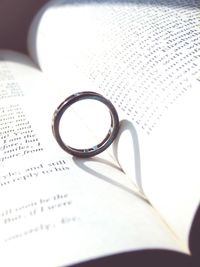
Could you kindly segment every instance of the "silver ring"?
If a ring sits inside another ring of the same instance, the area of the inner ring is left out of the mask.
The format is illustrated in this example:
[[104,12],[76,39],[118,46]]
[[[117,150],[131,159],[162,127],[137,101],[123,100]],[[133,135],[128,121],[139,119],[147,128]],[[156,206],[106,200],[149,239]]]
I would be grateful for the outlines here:
[[[65,99],[58,107],[53,114],[52,127],[53,134],[57,142],[63,150],[72,155],[78,157],[83,158],[87,158],[92,157],[102,152],[109,147],[116,137],[119,129],[119,120],[117,112],[115,108],[111,102],[103,96],[95,92],[87,91],[83,91],[85,92],[80,92],[72,95]],[[98,144],[94,146],[89,148],[81,149],[74,148],[64,143],[60,135],[59,126],[61,118],[64,113],[70,106],[76,102],[85,99],[91,99],[96,100],[101,102],[107,106],[109,110],[111,119],[111,124],[107,134],[103,140]]]

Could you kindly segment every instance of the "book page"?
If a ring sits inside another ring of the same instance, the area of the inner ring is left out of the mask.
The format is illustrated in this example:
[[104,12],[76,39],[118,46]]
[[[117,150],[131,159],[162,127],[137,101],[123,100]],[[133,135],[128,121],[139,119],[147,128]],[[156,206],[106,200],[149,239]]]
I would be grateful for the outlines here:
[[[85,89],[85,85],[103,94],[113,101],[120,115],[122,122],[121,132],[114,148],[114,153],[123,169],[147,196],[150,201],[159,211],[180,238],[187,243],[193,217],[199,202],[200,188],[198,156],[200,149],[200,128],[198,120],[200,110],[199,101],[200,97],[199,92],[199,9],[197,1],[144,1],[114,1],[82,3],[75,1],[53,1],[41,10],[32,25],[29,38],[29,49],[33,58],[57,85],[62,90],[70,80],[70,87],[71,91],[81,88]],[[80,81],[76,77],[85,77],[86,82]]]
[[70,156],[61,150],[55,141],[51,132],[51,119],[55,103],[59,100],[58,93],[46,80],[44,75],[35,67],[27,57],[13,52],[0,51],[0,74],[1,78],[0,89],[1,102],[0,125],[1,133],[0,138],[1,142],[0,157],[0,247],[1,251],[0,264],[4,266],[60,266],[115,253],[133,250],[155,248],[161,248],[172,249],[186,252],[187,250],[173,234],[149,203],[135,190],[133,185],[115,162],[105,156],[101,156],[90,159],[77,159]]

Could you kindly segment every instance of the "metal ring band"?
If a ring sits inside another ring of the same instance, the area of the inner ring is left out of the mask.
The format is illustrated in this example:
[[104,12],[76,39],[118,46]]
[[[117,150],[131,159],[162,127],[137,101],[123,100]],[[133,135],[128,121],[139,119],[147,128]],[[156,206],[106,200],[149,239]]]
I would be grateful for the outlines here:
[[[109,147],[114,140],[117,135],[119,128],[119,120],[117,112],[115,108],[111,102],[103,96],[97,93],[89,91],[83,91],[85,92],[80,92],[72,95],[65,99],[58,107],[55,111],[53,115],[52,128],[53,134],[56,140],[62,149],[68,153],[74,156],[82,158],[87,158],[92,157],[102,152]],[[60,135],[59,128],[60,121],[62,116],[67,109],[73,104],[76,102],[85,99],[91,99],[99,101],[105,104],[108,108],[110,113],[111,119],[111,125],[109,130],[105,138],[98,144],[93,147],[84,149],[80,149],[74,148],[65,144],[62,139]]]

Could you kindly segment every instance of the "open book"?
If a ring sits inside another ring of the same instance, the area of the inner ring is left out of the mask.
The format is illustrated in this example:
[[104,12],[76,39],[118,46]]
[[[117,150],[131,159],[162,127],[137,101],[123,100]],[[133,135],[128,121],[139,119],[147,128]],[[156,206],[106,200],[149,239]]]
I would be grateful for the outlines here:
[[[181,264],[194,256],[198,258],[200,238],[199,234],[200,168],[199,160],[200,146],[200,131],[199,116],[200,112],[199,67],[200,50],[199,41],[199,10],[197,1],[91,1],[68,1],[62,0],[49,2],[39,12],[31,25],[28,38],[29,56],[12,51],[0,50],[0,252],[0,266],[35,266],[39,267],[64,266],[92,261],[92,266],[96,266],[93,259],[124,253],[144,253],[137,260],[143,262],[150,257],[148,251],[155,252],[154,266],[160,266],[169,261],[169,255],[179,255]],[[111,100],[119,113],[120,123],[120,132],[111,147],[99,156],[89,159],[78,159],[66,154],[56,143],[51,130],[51,122],[54,109],[70,94],[85,90],[96,91]],[[163,263],[156,261],[156,253],[163,255]],[[129,266],[125,258],[124,266]]]

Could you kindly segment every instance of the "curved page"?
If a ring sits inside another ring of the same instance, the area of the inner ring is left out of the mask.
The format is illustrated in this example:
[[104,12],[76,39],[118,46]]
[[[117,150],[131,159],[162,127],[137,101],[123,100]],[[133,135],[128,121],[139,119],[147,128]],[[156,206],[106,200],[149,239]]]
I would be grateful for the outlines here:
[[114,149],[114,153],[123,169],[140,188],[151,202],[183,241],[187,243],[193,217],[199,203],[200,189],[200,170],[199,166],[200,136],[199,116],[200,112],[199,101],[200,97],[199,84],[199,10],[197,1],[141,1],[92,1],[88,3],[80,1],[51,1],[37,16],[30,31],[29,46],[31,54],[43,70],[52,80],[59,90],[77,91],[81,88],[92,89],[103,94],[115,103],[122,120],[121,133]]

